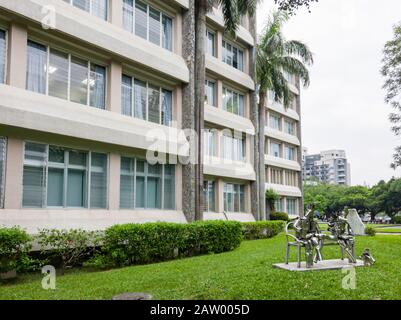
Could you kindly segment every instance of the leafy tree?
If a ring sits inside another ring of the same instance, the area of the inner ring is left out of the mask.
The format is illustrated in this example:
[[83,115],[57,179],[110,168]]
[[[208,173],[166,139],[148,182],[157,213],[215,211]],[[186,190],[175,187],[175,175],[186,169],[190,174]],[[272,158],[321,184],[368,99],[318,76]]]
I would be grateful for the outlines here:
[[[385,83],[383,87],[387,92],[385,99],[386,103],[390,104],[394,108],[395,112],[390,114],[389,119],[393,125],[392,130],[397,136],[401,136],[401,62],[401,22],[394,27],[394,36],[393,40],[387,42],[384,49],[383,66],[381,72],[385,79]],[[394,161],[391,166],[394,168],[401,166],[401,145],[395,148]]]
[[269,206],[269,208],[271,212],[275,212],[276,210],[275,206],[275,202],[280,199],[280,196],[272,189],[268,189],[267,191],[266,189],[265,195],[267,202]]
[[279,9],[282,10],[289,12],[290,14],[294,14],[296,10],[303,6],[307,8],[309,11],[311,2],[317,2],[320,0],[275,0],[275,3],[279,5]]

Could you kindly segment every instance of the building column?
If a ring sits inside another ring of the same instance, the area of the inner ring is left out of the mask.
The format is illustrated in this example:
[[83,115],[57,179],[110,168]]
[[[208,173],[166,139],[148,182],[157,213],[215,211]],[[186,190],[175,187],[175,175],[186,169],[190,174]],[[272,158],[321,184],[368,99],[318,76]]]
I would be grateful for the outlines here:
[[119,154],[114,153],[110,153],[109,162],[109,174],[108,197],[108,204],[109,210],[119,210],[120,206],[120,174],[121,158]]
[[7,79],[6,83],[11,86],[23,89],[27,88],[26,87],[26,76],[27,46],[27,39],[28,41],[27,29],[25,26],[15,23],[11,23],[8,34],[8,46],[7,69],[8,67],[7,75]]
[[222,80],[217,80],[216,84],[216,88],[215,107],[219,109],[223,109],[223,84]]
[[219,213],[223,213],[224,211],[224,181],[221,179],[217,179],[215,180],[216,186],[216,212]]
[[222,45],[223,37],[223,33],[221,31],[217,31],[216,34],[216,58],[221,61],[222,61],[223,55],[223,49]]
[[8,137],[7,142],[6,160],[5,181],[5,196],[4,209],[20,209],[22,205],[22,197],[23,169],[23,140]]
[[123,0],[111,0],[113,1],[109,1],[109,13],[110,11],[109,18],[109,22],[117,26],[122,28],[123,26]]
[[121,114],[122,108],[121,94],[122,76],[122,67],[121,63],[115,61],[111,61],[109,67],[108,77],[107,100],[107,110],[117,113]]

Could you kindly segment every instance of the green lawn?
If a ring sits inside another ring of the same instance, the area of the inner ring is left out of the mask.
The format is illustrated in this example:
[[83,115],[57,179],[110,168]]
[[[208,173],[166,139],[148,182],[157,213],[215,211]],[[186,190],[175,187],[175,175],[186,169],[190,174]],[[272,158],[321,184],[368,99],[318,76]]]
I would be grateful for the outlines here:
[[[147,292],[152,294],[155,299],[401,299],[401,236],[357,237],[357,254],[368,246],[378,263],[369,268],[357,268],[356,290],[343,290],[341,285],[344,274],[339,270],[296,273],[272,268],[272,263],[283,262],[285,237],[281,234],[274,239],[245,242],[235,251],[222,254],[197,257],[149,265],[130,267],[101,272],[74,271],[57,278],[57,291],[46,291],[41,288],[41,278],[39,274],[35,275],[23,276],[14,283],[0,285],[0,299],[111,299],[113,295],[125,292]],[[334,247],[327,247],[324,252],[326,258],[338,258],[339,249]]]
[[386,228],[375,228],[376,232],[381,233],[401,233],[401,227],[390,227]]

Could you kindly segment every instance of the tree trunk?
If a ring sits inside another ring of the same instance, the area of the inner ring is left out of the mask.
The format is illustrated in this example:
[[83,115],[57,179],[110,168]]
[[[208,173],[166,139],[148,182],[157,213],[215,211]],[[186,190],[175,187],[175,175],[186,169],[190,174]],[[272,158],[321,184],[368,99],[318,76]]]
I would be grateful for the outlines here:
[[267,99],[267,92],[264,90],[260,90],[259,95],[259,103],[258,107],[259,119],[259,136],[258,134],[259,142],[259,186],[260,184],[259,190],[260,214],[263,220],[269,220],[270,216],[269,212],[266,212],[265,181],[265,177],[266,173],[264,160],[265,154],[265,124],[266,126],[265,119],[265,111]]
[[196,181],[195,190],[195,220],[203,220],[203,202],[204,204],[203,195],[203,136],[204,120],[205,88],[205,77],[206,79],[205,70],[205,50],[206,22],[206,16],[208,8],[208,0],[195,0],[195,36],[196,34],[195,43],[195,112],[196,116],[195,121],[195,129],[198,136],[197,164],[195,166]]

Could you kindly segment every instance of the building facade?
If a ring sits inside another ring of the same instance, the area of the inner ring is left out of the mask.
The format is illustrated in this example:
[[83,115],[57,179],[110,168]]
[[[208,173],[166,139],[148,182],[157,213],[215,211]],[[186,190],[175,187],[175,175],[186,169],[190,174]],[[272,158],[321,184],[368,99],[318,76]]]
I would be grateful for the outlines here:
[[340,185],[351,185],[351,169],[349,161],[347,159],[345,150],[333,150],[323,151],[318,154],[308,155],[306,149],[305,151],[303,166],[303,180],[306,182],[319,182]]
[[[300,86],[299,79],[291,75],[285,74],[289,84],[293,97],[291,105],[285,109],[282,103],[276,102],[272,92],[269,93],[266,111],[265,146],[266,189],[273,189],[281,198],[275,203],[275,210],[281,212],[285,212],[292,216],[303,214],[302,188],[302,180],[301,167],[302,163],[301,128]],[[270,209],[266,204],[266,210]]]
[[[182,129],[190,128],[193,121],[193,38],[193,1],[183,0],[158,1],[120,0],[0,0],[0,225],[10,226],[19,225],[31,232],[36,232],[38,228],[72,228],[101,229],[117,223],[158,221],[183,222],[192,221],[193,171],[188,164],[188,140]],[[204,178],[204,219],[229,219],[252,222],[257,217],[252,196],[256,179],[254,152],[255,129],[252,114],[256,106],[253,57],[256,35],[256,22],[254,18],[244,16],[235,37],[224,34],[224,20],[220,10],[215,8],[207,16],[206,88],[203,174]],[[158,159],[165,158],[163,163],[149,161],[149,151]]]

